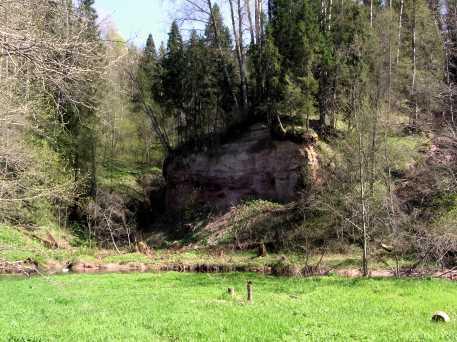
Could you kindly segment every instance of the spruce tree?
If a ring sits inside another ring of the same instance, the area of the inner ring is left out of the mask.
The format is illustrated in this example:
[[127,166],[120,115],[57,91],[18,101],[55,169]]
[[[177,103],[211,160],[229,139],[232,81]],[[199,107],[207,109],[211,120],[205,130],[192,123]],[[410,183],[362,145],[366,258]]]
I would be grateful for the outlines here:
[[147,39],[145,47],[139,63],[138,74],[137,79],[140,84],[143,96],[147,97],[151,100],[160,102],[162,95],[161,70],[153,37],[150,33]]
[[200,141],[208,134],[213,131],[214,127],[217,123],[213,121],[215,111],[217,110],[215,97],[216,91],[213,75],[211,74],[209,66],[207,62],[208,50],[203,39],[193,30],[187,47],[185,56],[187,73],[184,82],[185,88],[186,136],[186,140],[194,142]]
[[208,61],[214,68],[215,77],[218,79],[219,89],[222,96],[221,106],[225,112],[231,112],[234,108],[238,109],[239,95],[235,89],[239,89],[239,82],[236,78],[234,62],[234,57],[232,53],[232,41],[229,28],[224,23],[222,14],[218,5],[214,4],[209,15],[208,22],[205,28],[205,40],[210,53]]
[[[77,109],[77,114],[79,118],[79,123],[80,127],[77,131],[76,136],[77,148],[77,162],[75,166],[81,174],[81,178],[88,177],[88,184],[86,194],[95,198],[97,191],[96,168],[96,149],[97,145],[96,132],[96,126],[97,122],[96,111],[97,104],[96,99],[97,87],[96,83],[83,85],[88,89],[86,91],[87,97],[84,102],[88,104]],[[101,42],[100,35],[96,21],[98,16],[94,6],[95,0],[83,0],[80,5],[80,9],[88,27],[87,31],[88,39],[98,43],[99,49],[98,53],[101,54],[103,47]],[[100,59],[99,63],[102,63]]]
[[[79,192],[82,197],[95,196],[97,191],[96,172],[96,132],[97,118],[96,114],[97,102],[97,90],[100,80],[86,80],[86,82],[78,84],[79,92],[72,94],[72,98],[62,96],[60,91],[53,95],[58,106],[55,114],[62,127],[53,139],[57,150],[67,162],[69,166],[73,171],[75,183],[81,186]],[[97,16],[93,0],[85,0],[80,3],[78,8],[69,7],[68,9],[78,14],[78,20],[68,21],[64,30],[54,27],[50,27],[50,31],[54,34],[67,34],[71,32],[80,32],[88,43],[95,47],[91,56],[70,55],[70,51],[64,58],[73,58],[75,64],[89,62],[85,59],[90,59],[92,68],[100,68],[103,62],[101,57],[103,49],[96,20]]]
[[163,78],[164,90],[166,95],[166,99],[169,103],[171,105],[178,107],[180,106],[182,98],[183,84],[182,84],[185,71],[184,68],[184,51],[183,40],[178,26],[176,20],[172,24],[169,34],[166,53],[162,63],[164,71]]
[[270,123],[275,119],[274,116],[279,110],[279,105],[285,97],[284,81],[282,83],[281,61],[281,57],[271,32],[271,28],[267,27],[266,35],[262,39],[261,44],[251,47],[251,68],[256,71],[253,73],[251,82],[255,83],[255,99],[253,100],[257,116]]
[[98,17],[97,13],[94,7],[95,1],[96,0],[82,0],[80,4],[80,8],[83,12],[85,16],[86,19],[90,21],[91,24],[95,25],[96,21]]
[[[281,57],[281,75],[280,79],[283,97],[278,104],[279,114],[285,114],[302,118],[308,118],[316,111],[317,81],[315,76],[318,71],[318,64],[321,58],[321,34],[319,30],[319,9],[316,2],[292,0],[272,0],[270,4],[271,30],[271,35]],[[287,92],[293,92],[294,96],[288,96]]]
[[[232,41],[229,28],[224,23],[219,7],[215,4],[213,7],[213,15],[208,18],[208,23],[205,29],[205,34],[204,38],[206,43],[207,51],[207,55],[208,71],[215,83],[214,90],[218,99],[218,104],[224,113],[231,112],[236,105],[233,94],[235,93],[239,82],[236,77],[234,57],[232,53]],[[214,27],[217,27],[218,31],[217,35],[215,34]]]
[[148,39],[147,37],[146,45],[144,51],[144,55],[146,59],[152,63],[156,63],[158,58],[154,40],[152,34],[149,34]]
[[[220,44],[220,45],[223,50],[232,48],[232,41],[231,37],[230,30],[224,23],[223,19],[222,14],[218,5],[214,3],[212,10],[212,15],[208,19],[208,23],[205,29],[205,36],[208,43],[210,47],[217,49],[218,47],[218,39]],[[218,29],[217,34],[216,35],[215,27]]]
[[166,53],[163,59],[162,64],[163,72],[162,77],[162,81],[164,93],[164,104],[168,112],[174,117],[177,129],[178,142],[182,142],[183,117],[184,89],[184,80],[186,72],[185,67],[185,60],[183,40],[180,30],[176,21],[174,21],[171,26],[168,40]]

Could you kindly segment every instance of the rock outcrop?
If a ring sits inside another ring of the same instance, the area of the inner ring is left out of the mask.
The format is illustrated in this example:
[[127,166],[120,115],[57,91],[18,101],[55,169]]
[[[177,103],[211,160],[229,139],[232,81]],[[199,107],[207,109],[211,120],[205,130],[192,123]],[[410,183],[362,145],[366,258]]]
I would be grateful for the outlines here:
[[164,167],[164,174],[167,183],[166,190],[166,203],[168,209],[177,210],[187,207],[198,205],[208,205],[215,208],[224,209],[236,204],[245,199],[252,198],[265,199],[280,202],[288,202],[296,199],[300,191],[316,178],[317,161],[312,143],[301,144],[287,140],[279,141],[272,138],[270,131],[265,125],[258,124],[253,126],[238,139],[222,145],[215,151],[211,152],[190,154],[169,159]]

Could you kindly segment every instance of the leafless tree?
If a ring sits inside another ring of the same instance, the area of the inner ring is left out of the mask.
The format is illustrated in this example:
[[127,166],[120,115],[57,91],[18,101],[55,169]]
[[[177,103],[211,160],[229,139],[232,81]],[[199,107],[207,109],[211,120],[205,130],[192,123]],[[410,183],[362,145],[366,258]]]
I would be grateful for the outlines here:
[[92,83],[104,72],[100,64],[94,62],[99,56],[95,51],[99,48],[98,43],[88,38],[89,25],[71,1],[31,0],[10,0],[0,2],[0,194],[0,217],[14,216],[13,208],[40,198],[54,199],[61,195],[66,198],[75,186],[70,180],[56,181],[38,174],[42,169],[38,166],[46,159],[35,157],[25,141],[25,135],[32,131],[39,135],[44,135],[39,118],[43,114],[49,118],[53,112],[58,112],[61,100],[81,106],[90,105],[85,103],[84,88],[80,86],[81,82]]

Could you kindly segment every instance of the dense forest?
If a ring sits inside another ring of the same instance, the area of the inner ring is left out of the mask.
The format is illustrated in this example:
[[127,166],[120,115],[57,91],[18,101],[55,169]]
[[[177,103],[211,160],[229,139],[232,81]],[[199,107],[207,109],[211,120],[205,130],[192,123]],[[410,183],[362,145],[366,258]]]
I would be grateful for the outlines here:
[[[368,260],[384,249],[399,257],[411,257],[419,262],[427,260],[447,265],[457,254],[456,128],[457,84],[457,2],[430,0],[349,1],[339,0],[182,0],[165,42],[157,47],[151,34],[141,49],[126,41],[111,23],[99,19],[92,0],[16,0],[0,2],[0,203],[0,227],[21,227],[32,232],[43,225],[67,229],[78,237],[78,243],[120,250],[131,248],[151,232],[164,229],[176,239],[197,240],[203,227],[223,217],[228,230],[236,232],[229,242],[239,247],[265,243],[272,250],[323,249],[339,253],[355,246],[362,256],[363,273],[368,275]],[[170,159],[201,153],[217,155],[219,146],[235,140],[256,123],[268,128],[273,138],[312,147],[318,164],[313,181],[305,180],[295,201],[276,203],[268,198],[248,198],[232,207],[229,221],[225,212],[199,204],[174,213],[157,199],[167,182],[161,169]]]

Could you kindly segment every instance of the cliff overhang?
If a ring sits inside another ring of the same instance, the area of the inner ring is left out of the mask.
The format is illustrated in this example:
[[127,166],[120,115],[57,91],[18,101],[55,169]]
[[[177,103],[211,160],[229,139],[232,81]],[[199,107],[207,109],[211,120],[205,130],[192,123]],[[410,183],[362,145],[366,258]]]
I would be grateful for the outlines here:
[[296,200],[307,187],[316,180],[318,164],[314,148],[313,139],[308,137],[300,143],[286,139],[278,139],[265,124],[254,124],[238,138],[223,144],[211,152],[202,152],[176,155],[168,159],[164,166],[164,176],[166,180],[165,200],[167,209],[176,210],[198,206],[206,206],[219,209],[226,209],[248,199],[263,199],[283,203]]

